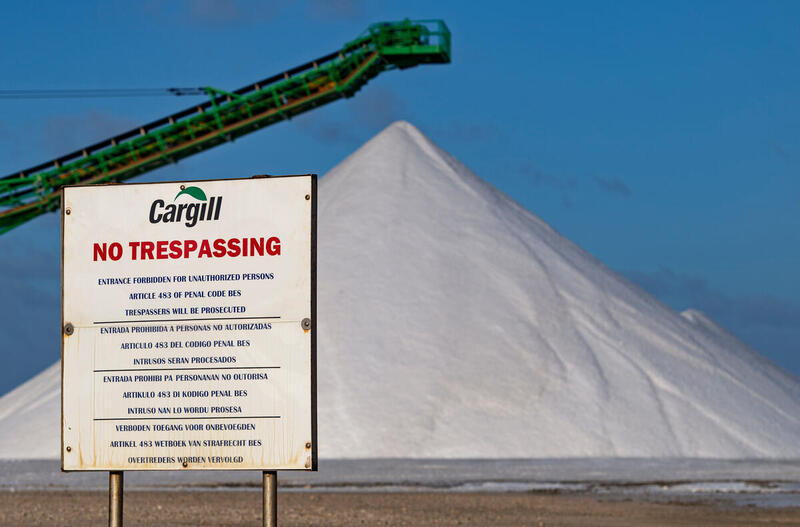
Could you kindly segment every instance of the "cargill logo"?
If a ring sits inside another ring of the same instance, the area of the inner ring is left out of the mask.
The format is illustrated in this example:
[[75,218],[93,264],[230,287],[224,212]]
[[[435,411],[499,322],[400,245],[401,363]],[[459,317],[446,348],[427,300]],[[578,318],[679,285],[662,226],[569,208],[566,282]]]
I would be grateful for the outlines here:
[[151,204],[149,217],[149,221],[154,224],[158,223],[183,222],[188,227],[194,227],[198,221],[214,221],[219,219],[222,201],[222,196],[214,196],[209,199],[201,188],[193,186],[181,188],[171,204],[167,204],[161,199],[157,199]]

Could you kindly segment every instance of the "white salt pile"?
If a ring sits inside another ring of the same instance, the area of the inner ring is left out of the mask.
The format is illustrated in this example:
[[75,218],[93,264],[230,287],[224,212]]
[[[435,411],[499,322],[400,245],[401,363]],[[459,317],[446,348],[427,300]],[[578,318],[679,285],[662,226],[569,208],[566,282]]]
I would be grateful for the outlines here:
[[[383,131],[321,179],[319,213],[319,403],[320,453],[323,458],[378,457],[480,458],[589,457],[800,457],[800,381],[752,350],[697,311],[678,314],[610,270],[447,154],[407,122],[398,122]],[[0,399],[0,458],[51,458],[59,456],[60,370],[56,364]]]

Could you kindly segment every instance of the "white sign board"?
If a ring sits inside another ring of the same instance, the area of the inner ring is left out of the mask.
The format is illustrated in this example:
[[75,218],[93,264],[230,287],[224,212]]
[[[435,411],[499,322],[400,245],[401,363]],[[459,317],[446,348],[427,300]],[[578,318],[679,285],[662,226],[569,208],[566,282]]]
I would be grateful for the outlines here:
[[62,201],[62,470],[256,469],[261,470],[316,470],[315,269],[316,175],[169,183],[64,187]]

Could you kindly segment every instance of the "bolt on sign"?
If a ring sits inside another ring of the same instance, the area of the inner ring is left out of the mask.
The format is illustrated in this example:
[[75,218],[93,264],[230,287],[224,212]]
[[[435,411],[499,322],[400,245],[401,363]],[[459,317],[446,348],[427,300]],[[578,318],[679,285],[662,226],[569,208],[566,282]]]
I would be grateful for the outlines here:
[[192,469],[316,470],[315,272],[316,175],[188,182],[64,187],[62,199],[62,470],[188,470]]

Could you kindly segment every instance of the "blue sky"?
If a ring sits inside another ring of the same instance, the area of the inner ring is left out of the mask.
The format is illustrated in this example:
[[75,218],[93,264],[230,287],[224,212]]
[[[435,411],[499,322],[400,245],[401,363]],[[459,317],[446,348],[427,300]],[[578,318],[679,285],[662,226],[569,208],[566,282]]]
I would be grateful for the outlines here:
[[[5,6],[0,26],[0,89],[101,88],[204,86],[233,89],[336,50],[375,21],[409,18],[444,18],[453,33],[453,64],[381,74],[357,95],[150,174],[140,180],[240,177],[260,173],[325,172],[393,120],[407,119],[474,170],[604,262],[676,309],[699,308],[784,368],[800,375],[800,214],[800,97],[800,3],[792,2],[461,2],[311,1],[264,2],[176,1],[168,2],[21,2]],[[0,372],[1,394],[58,359],[58,216],[50,214],[0,237],[0,284],[6,366]],[[166,98],[0,101],[0,174],[14,172],[189,106],[199,98]]]

